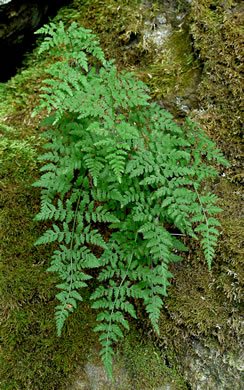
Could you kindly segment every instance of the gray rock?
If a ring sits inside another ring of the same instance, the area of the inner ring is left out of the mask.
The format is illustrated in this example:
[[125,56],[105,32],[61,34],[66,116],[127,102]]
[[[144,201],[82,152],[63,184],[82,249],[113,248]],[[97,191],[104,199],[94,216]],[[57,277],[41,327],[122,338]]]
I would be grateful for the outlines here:
[[244,354],[241,346],[237,346],[236,352],[232,354],[229,350],[222,353],[221,354],[216,345],[204,345],[204,340],[193,340],[190,345],[185,350],[185,355],[180,357],[180,361],[183,367],[185,379],[187,380],[190,385],[192,390],[242,390],[244,381]]
[[82,367],[77,371],[74,381],[68,386],[67,390],[105,390],[109,389],[112,390],[122,390],[129,389],[129,382],[128,377],[125,371],[122,366],[115,362],[113,365],[114,382],[111,382],[105,370],[103,363],[97,359],[98,352],[95,356],[93,352],[88,362]]
[[143,38],[143,46],[146,48],[151,46],[152,45],[154,46],[156,50],[159,49],[163,50],[164,45],[165,41],[170,35],[172,31],[172,27],[170,23],[167,23],[166,15],[162,14],[155,20],[155,23],[151,23],[150,21],[145,21],[144,25]]
[[6,4],[10,2],[11,1],[13,0],[0,0],[0,6],[4,4]]

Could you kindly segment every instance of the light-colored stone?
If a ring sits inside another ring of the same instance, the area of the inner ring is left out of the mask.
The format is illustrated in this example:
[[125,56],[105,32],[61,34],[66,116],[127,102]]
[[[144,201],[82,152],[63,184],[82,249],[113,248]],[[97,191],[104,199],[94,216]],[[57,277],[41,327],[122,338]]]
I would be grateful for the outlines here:
[[183,367],[186,380],[189,382],[192,390],[242,390],[244,381],[244,353],[242,347],[238,345],[235,354],[227,351],[222,353],[220,353],[214,345],[204,346],[204,340],[196,340],[198,339],[192,341],[191,346],[186,349],[186,354],[180,358]]
[[12,1],[13,0],[0,0],[0,6],[8,3]]
[[125,390],[129,389],[129,383],[128,376],[124,368],[118,363],[114,362],[113,367],[114,382],[111,381],[107,374],[103,364],[98,358],[98,352],[96,355],[94,354],[90,357],[88,362],[86,362],[85,366],[78,369],[76,374],[75,379],[67,389],[68,390]]
[[149,47],[153,45],[154,45],[156,49],[161,49],[162,51],[165,43],[165,40],[169,37],[172,31],[172,27],[170,23],[167,23],[167,20],[164,14],[163,14],[158,17],[155,21],[159,23],[152,23],[148,21],[145,21],[145,27],[143,33],[143,44],[145,48]]

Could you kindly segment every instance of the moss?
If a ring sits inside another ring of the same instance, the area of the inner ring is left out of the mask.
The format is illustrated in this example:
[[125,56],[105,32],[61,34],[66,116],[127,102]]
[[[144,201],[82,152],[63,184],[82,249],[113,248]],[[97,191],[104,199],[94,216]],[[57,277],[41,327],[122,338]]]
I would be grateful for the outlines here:
[[94,314],[90,312],[88,304],[81,304],[80,308],[67,323],[63,337],[58,339],[56,335],[54,312],[56,302],[54,298],[56,293],[55,285],[57,281],[53,275],[44,273],[48,264],[50,253],[50,248],[35,248],[34,243],[40,233],[39,228],[32,219],[39,204],[39,195],[37,191],[31,189],[31,182],[17,182],[13,185],[5,183],[0,199],[0,208],[4,207],[0,221],[0,243],[2,251],[0,281],[2,302],[1,303],[1,318],[2,324],[0,334],[2,348],[1,355],[1,381],[2,389],[38,388],[43,389],[52,389],[61,388],[61,384],[73,369],[78,360],[85,359],[87,353],[93,344],[97,342],[92,330],[95,319]]
[[241,218],[241,195],[237,187],[233,187],[226,179],[222,178],[214,185],[215,193],[220,197],[220,206],[225,210],[219,217],[222,227],[217,249],[211,272],[209,272],[202,258],[202,252],[197,242],[190,242],[190,251],[184,263],[176,264],[171,268],[174,278],[161,314],[160,325],[160,340],[167,345],[173,343],[177,352],[183,354],[185,346],[182,340],[200,339],[207,343],[212,343],[219,352],[226,350],[234,352],[243,335],[241,312],[241,302],[243,295],[243,248],[240,238],[243,234],[243,222]]
[[[105,54],[106,58],[115,58],[116,62],[119,67],[124,67],[129,64],[132,57],[134,57],[134,52],[129,55],[128,51],[123,50],[123,46],[132,40],[137,40],[140,35],[140,28],[143,22],[143,17],[138,8],[139,0],[127,1],[122,1],[110,0],[107,2],[96,0],[91,2],[87,1],[82,5],[78,0],[75,3],[80,12],[78,20],[84,27],[92,29],[98,36]],[[140,56],[139,50],[136,55]]]
[[240,2],[231,0],[222,1],[206,0],[201,2],[193,0],[190,17],[191,25],[191,33],[194,39],[194,48],[199,54],[204,64],[204,72],[203,79],[198,91],[202,109],[202,114],[197,118],[201,125],[206,129],[222,150],[225,150],[226,156],[234,167],[232,178],[235,182],[239,182],[243,180],[241,160],[243,153],[240,141],[242,130],[242,71],[241,69],[242,63],[241,59],[243,51],[243,29],[242,22],[244,9]]
[[146,71],[141,73],[143,79],[150,87],[152,97],[158,100],[163,99],[168,102],[177,96],[179,97],[188,95],[195,89],[196,83],[200,83],[200,77],[201,73],[199,61],[195,57],[192,48],[190,37],[186,28],[173,32],[171,36],[166,40],[165,47],[166,49],[156,56],[156,59],[149,58],[146,67]]
[[244,276],[243,273],[243,262],[244,250],[241,238],[243,236],[244,226],[242,215],[242,194],[238,186],[230,183],[225,179],[223,177],[215,188],[217,194],[221,200],[221,205],[224,210],[220,217],[220,221],[222,224],[223,232],[220,237],[218,247],[216,269],[218,277],[216,280],[217,288],[224,293],[225,297],[231,302],[233,303],[233,310],[236,303],[240,303],[242,299],[243,295]]
[[163,349],[158,346],[150,337],[151,332],[148,328],[148,336],[143,335],[142,328],[138,329],[138,321],[137,324],[132,324],[130,333],[123,342],[121,342],[118,348],[119,354],[118,358],[123,360],[122,361],[130,380],[128,387],[128,389],[138,389],[152,390],[164,386],[170,385],[170,389],[175,390],[187,390],[187,386],[183,378],[183,376],[177,363],[177,360],[171,348]]
[[12,181],[17,178],[22,181],[28,180],[31,171],[37,167],[37,152],[36,147],[38,147],[40,143],[39,139],[35,136],[25,137],[25,139],[22,139],[22,135],[16,129],[6,125],[0,123],[0,162],[1,168],[0,179],[5,180],[10,176]]

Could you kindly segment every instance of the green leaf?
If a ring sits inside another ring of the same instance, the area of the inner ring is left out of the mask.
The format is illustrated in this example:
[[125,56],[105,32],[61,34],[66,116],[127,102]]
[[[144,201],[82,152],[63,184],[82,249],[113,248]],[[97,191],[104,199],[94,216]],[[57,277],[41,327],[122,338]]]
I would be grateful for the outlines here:
[[70,292],[70,296],[78,300],[82,301],[83,299],[79,293],[76,291],[74,290]]

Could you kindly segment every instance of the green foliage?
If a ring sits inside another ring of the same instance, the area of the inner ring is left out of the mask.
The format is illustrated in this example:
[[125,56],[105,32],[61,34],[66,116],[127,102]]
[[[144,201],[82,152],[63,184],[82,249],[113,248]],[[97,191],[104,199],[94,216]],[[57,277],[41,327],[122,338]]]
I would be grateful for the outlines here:
[[144,83],[135,79],[132,73],[118,72],[112,61],[106,61],[98,42],[92,33],[73,22],[66,32],[61,22],[45,26],[36,32],[47,35],[40,47],[40,53],[47,51],[58,60],[46,70],[52,76],[45,81],[40,103],[35,112],[45,108],[49,115],[41,124],[49,129],[42,135],[48,140],[44,146],[45,152],[39,159],[47,163],[40,169],[43,173],[40,180],[33,185],[42,188],[41,209],[36,220],[56,220],[35,244],[58,243],[59,249],[55,250],[48,271],[57,272],[62,282],[57,287],[62,290],[56,296],[60,303],[56,308],[56,319],[58,335],[60,335],[65,320],[82,299],[81,288],[87,287],[87,281],[92,278],[89,269],[98,268],[98,286],[91,295],[92,307],[99,310],[95,331],[100,332],[101,356],[108,373],[112,378],[113,343],[123,336],[123,328],[129,330],[128,315],[136,318],[134,299],[142,299],[155,331],[159,333],[158,320],[172,275],[168,265],[183,258],[177,253],[188,250],[176,236],[187,235],[196,238],[199,231],[205,257],[210,270],[219,231],[215,228],[220,225],[213,215],[222,210],[216,207],[217,197],[210,193],[204,193],[201,187],[204,180],[216,176],[217,172],[212,164],[227,163],[214,143],[188,119],[181,128],[173,121],[171,114],[149,101],[148,89]]

